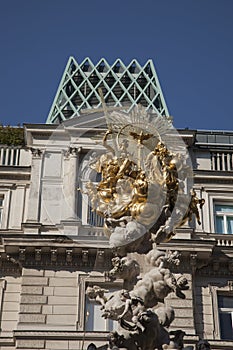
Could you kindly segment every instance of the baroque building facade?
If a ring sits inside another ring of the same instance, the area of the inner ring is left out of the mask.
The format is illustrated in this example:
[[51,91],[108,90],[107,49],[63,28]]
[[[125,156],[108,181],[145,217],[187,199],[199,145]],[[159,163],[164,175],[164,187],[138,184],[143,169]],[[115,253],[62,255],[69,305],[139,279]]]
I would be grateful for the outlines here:
[[[112,252],[109,246],[108,238],[104,235],[102,219],[91,211],[87,193],[82,193],[77,189],[92,176],[86,166],[97,150],[102,150],[101,136],[106,130],[104,112],[98,105],[94,111],[81,110],[76,114],[67,113],[67,104],[77,99],[77,85],[69,98],[66,93],[66,86],[75,82],[80,74],[83,81],[89,84],[89,78],[79,71],[82,65],[76,65],[71,73],[69,62],[50,113],[47,124],[24,124],[24,146],[0,146],[0,231],[1,235],[0,318],[0,349],[5,350],[25,349],[68,350],[94,349],[94,344],[99,349],[107,349],[107,335],[115,326],[114,322],[101,318],[99,307],[87,299],[85,293],[87,286],[98,284],[111,291],[121,289],[123,281],[118,279],[113,282],[106,273],[111,267]],[[166,299],[166,304],[174,308],[176,317],[170,327],[171,332],[179,329],[185,332],[184,345],[194,350],[199,339],[207,339],[212,350],[233,348],[233,215],[233,131],[203,131],[186,129],[178,131],[189,151],[194,173],[193,186],[199,198],[206,201],[201,211],[200,225],[194,222],[177,229],[172,241],[158,245],[161,250],[179,251],[181,263],[174,271],[182,272],[189,282],[190,288],[184,292],[187,298],[180,300],[171,293]],[[104,85],[110,72],[116,81],[103,94],[113,93],[113,87],[121,84],[121,93],[116,88],[113,98],[117,102],[117,93],[124,97],[136,88],[131,85],[126,86],[121,82],[120,70],[125,78],[134,80],[130,74],[130,65],[122,67],[117,61],[117,68],[101,64],[101,70],[106,71],[106,75],[97,72],[95,78]],[[167,113],[167,108],[158,83],[158,91],[146,102],[150,109],[154,101],[155,112]],[[154,85],[152,76],[147,79],[143,68],[133,62],[138,75],[146,79],[145,86]],[[85,103],[89,103],[88,97],[82,96],[82,84],[79,93]],[[60,92],[64,93],[62,106],[58,106]],[[96,67],[89,62],[89,68],[82,69],[95,71]],[[98,89],[88,85],[93,94]],[[140,99],[146,90],[141,86]],[[137,259],[144,259],[138,254]],[[159,96],[159,102],[154,100]]]

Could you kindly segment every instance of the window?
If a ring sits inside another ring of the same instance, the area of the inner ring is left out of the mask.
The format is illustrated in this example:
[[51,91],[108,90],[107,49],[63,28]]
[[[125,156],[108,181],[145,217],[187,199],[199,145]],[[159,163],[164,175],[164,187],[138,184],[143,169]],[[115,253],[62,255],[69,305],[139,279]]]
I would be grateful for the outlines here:
[[95,286],[97,285],[109,291],[108,294],[106,291],[105,295],[107,296],[113,292],[119,290],[123,288],[121,279],[112,283],[104,273],[100,275],[99,272],[95,274],[94,271],[91,275],[81,272],[78,276],[78,308],[77,329],[81,331],[88,332],[93,332],[98,331],[102,332],[109,331],[117,329],[118,323],[117,321],[109,320],[110,319],[105,320],[101,315],[102,314],[101,305],[94,302],[90,301],[86,294],[86,290],[88,286]]
[[233,205],[223,204],[216,204],[215,207],[215,228],[217,233],[229,234],[233,234]]
[[[88,208],[87,219],[87,223],[92,226],[101,227],[103,227],[104,223],[104,218],[99,215],[93,209],[90,203],[90,197],[88,200]],[[94,181],[95,187],[101,181],[102,177],[101,173],[97,173],[96,176],[95,183]]]
[[85,186],[91,181],[96,187],[101,180],[101,173],[98,173],[87,164],[94,161],[96,156],[95,152],[89,156],[89,158],[85,159],[85,154],[81,154],[80,162],[82,162],[82,166],[81,168],[79,177],[80,177],[79,187],[81,188],[81,191],[78,191],[78,203],[77,214],[82,220],[83,225],[89,225],[97,227],[103,227],[104,221],[103,217],[97,214],[92,205],[90,196],[87,194],[91,193],[91,189]]
[[232,340],[233,340],[233,296],[219,294],[218,297],[219,320],[219,322],[221,339]]
[[[108,331],[112,331],[117,328],[117,326],[118,322],[110,319],[105,319],[100,315],[102,314],[101,305],[96,303],[95,301],[91,301],[88,297],[86,297],[85,306],[85,313],[86,317],[85,324],[85,331],[101,331],[103,332]],[[109,291],[109,293],[105,293],[105,296],[107,296],[116,290],[112,288]]]
[[88,206],[87,219],[87,224],[92,226],[99,227],[103,227],[104,221],[103,217],[102,217],[99,215],[93,210],[91,205],[89,203],[91,202],[88,202]]

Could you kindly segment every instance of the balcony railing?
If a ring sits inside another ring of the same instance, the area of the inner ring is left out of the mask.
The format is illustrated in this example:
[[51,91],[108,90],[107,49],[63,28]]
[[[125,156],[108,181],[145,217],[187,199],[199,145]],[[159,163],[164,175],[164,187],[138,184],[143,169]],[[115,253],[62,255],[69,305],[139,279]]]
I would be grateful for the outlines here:
[[21,148],[17,147],[1,146],[0,149],[0,166],[18,166],[20,161],[20,154]]
[[231,247],[232,249],[233,245],[233,234],[218,234],[212,233],[210,236],[210,237],[215,239],[216,241],[217,246],[227,247]]
[[211,152],[211,169],[217,171],[233,171],[233,153],[229,152]]

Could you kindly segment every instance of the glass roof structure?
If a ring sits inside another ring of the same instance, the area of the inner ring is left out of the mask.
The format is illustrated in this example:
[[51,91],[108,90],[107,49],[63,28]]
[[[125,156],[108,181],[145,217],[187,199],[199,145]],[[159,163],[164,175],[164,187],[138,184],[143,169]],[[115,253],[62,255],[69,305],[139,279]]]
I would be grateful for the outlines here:
[[143,105],[146,109],[165,116],[169,116],[169,114],[152,59],[149,59],[142,67],[135,58],[127,66],[118,58],[111,66],[103,57],[96,65],[88,58],[84,59],[80,64],[71,56],[68,61],[52,105],[46,122],[47,124],[56,123],[61,123],[66,120],[83,114],[86,110],[102,108],[101,93],[108,108],[114,107],[124,107],[123,109],[128,112],[137,104]]

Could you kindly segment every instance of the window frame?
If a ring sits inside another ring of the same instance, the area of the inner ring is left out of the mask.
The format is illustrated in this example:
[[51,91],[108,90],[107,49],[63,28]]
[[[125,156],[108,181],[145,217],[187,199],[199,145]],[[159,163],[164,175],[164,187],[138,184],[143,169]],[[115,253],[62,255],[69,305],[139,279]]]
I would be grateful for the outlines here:
[[[217,206],[232,206],[232,210],[233,209],[233,205],[232,202],[226,201],[214,201],[214,217],[215,232],[218,234],[233,234],[233,231],[232,233],[226,232],[228,231],[227,222],[227,217],[232,217],[233,219],[233,211],[231,212],[227,212],[217,211],[215,208]],[[224,232],[217,232],[217,217],[223,217]]]
[[[89,300],[87,296],[85,299],[85,306],[84,310],[85,318],[84,331],[87,332],[108,332],[114,331],[114,322],[118,323],[117,322],[107,318],[105,319],[101,317],[100,319],[98,315],[101,311],[101,305],[96,303],[94,300]],[[97,321],[99,320],[103,327],[99,330],[95,328],[91,329],[88,329],[88,323],[90,315],[89,312],[87,315],[87,306],[93,306],[92,314],[93,318],[93,324],[94,326],[95,316],[96,316],[95,311],[96,307],[99,311],[97,317]],[[116,290],[116,288],[111,288],[113,287],[113,283],[108,284],[110,283],[105,284],[99,283],[98,285],[101,287],[108,289],[115,289],[109,292],[109,294],[110,294]],[[90,283],[91,286],[94,283]],[[108,293],[105,295],[108,296]],[[117,324],[116,326],[115,328],[117,328]]]
[[[227,308],[219,307],[219,303],[218,305],[218,309],[219,321],[219,326],[220,336],[222,340],[233,340],[233,330],[232,333],[232,339],[224,338],[223,338],[221,334],[222,332],[221,325],[221,321],[220,316],[221,314],[225,315],[227,314],[231,314],[231,324],[233,327],[233,304],[231,308]],[[233,299],[233,292],[231,293],[221,292],[217,292],[217,298],[219,302],[219,296],[224,297],[231,297],[232,301]]]
[[[98,173],[93,169],[91,167],[87,167],[89,161],[95,151],[92,151],[89,155],[87,151],[83,150],[80,156],[80,160],[79,167],[80,165],[79,174],[79,181],[80,181],[78,185],[81,187],[82,191],[78,191],[77,210],[77,216],[81,218],[82,225],[88,226],[92,226],[102,228],[104,224],[102,217],[95,212],[91,213],[92,207],[91,209],[90,199],[87,193],[86,184],[91,181],[96,185],[98,184],[98,181],[93,181],[93,180],[98,178],[100,173]],[[96,148],[96,152],[101,152],[103,149]],[[92,223],[96,222],[98,225],[94,226]]]
[[204,206],[203,207],[203,223],[204,231],[206,232],[210,232],[213,234],[221,235],[222,234],[216,232],[215,211],[215,205],[221,204],[224,205],[229,205],[233,204],[233,194],[232,189],[227,189],[219,188],[219,191],[215,188],[209,187],[211,188],[205,188],[203,191],[203,198],[204,198],[206,202]]
[[219,295],[232,296],[233,298],[233,280],[228,280],[226,284],[223,286],[217,286],[209,285],[209,290],[211,295],[212,303],[213,326],[213,338],[217,340],[227,340],[221,338],[220,315],[218,303],[218,297]]
[[[122,288],[123,290],[123,281],[122,279],[118,279],[114,281],[111,281],[105,274],[99,275],[101,274],[96,274],[80,273],[78,276],[78,303],[77,326],[77,330],[79,331],[83,331],[86,333],[92,333],[99,332],[101,331],[96,331],[94,330],[90,331],[85,329],[86,321],[86,299],[87,297],[85,293],[88,285],[98,285],[102,286],[107,289],[110,287],[121,290]],[[109,333],[108,329],[101,332],[106,333]],[[99,307],[101,307],[100,304]]]

